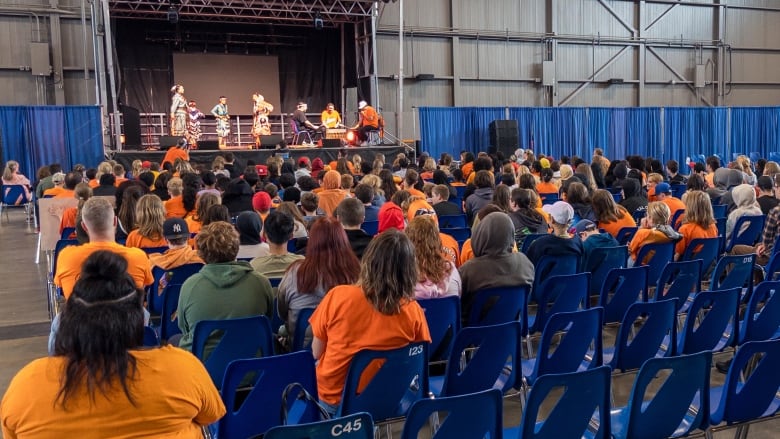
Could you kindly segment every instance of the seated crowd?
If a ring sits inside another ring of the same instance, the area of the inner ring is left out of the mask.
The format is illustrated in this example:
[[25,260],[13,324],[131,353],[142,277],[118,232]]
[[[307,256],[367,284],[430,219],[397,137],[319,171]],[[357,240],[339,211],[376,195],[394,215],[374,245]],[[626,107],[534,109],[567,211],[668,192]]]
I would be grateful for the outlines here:
[[[226,411],[210,378],[198,361],[176,349],[191,350],[196,323],[260,315],[281,317],[282,326],[274,328],[278,352],[290,352],[301,310],[315,308],[305,338],[316,360],[319,400],[335,414],[351,358],[362,348],[394,349],[415,341],[431,341],[424,313],[416,300],[460,296],[463,321],[466,325],[476,293],[485,288],[533,285],[536,267],[545,256],[574,256],[583,272],[594,268],[589,258],[596,248],[628,245],[629,266],[645,264],[637,259],[644,244],[674,243],[674,258],[679,260],[693,239],[738,235],[737,219],[750,215],[767,215],[762,235],[756,246],[736,245],[733,254],[756,254],[758,264],[767,263],[780,229],[780,165],[762,160],[752,164],[744,155],[725,166],[714,156],[692,166],[690,175],[682,175],[678,162],[635,156],[609,161],[598,148],[590,165],[578,157],[551,157],[520,150],[513,155],[462,152],[459,161],[444,153],[438,161],[422,153],[416,164],[401,153],[390,163],[379,153],[372,162],[342,151],[333,163],[301,156],[297,161],[273,156],[264,164],[249,163],[240,168],[229,151],[208,166],[193,166],[182,157],[161,164],[135,161],[127,173],[122,165],[108,160],[89,170],[79,166],[65,174],[57,163],[40,169],[35,186],[19,172],[17,162],[8,162],[2,182],[25,185],[34,196],[78,199],[78,205],[63,212],[60,231],[70,230],[79,244],[62,249],[53,278],[66,302],[52,329],[51,357],[30,363],[14,378],[0,408],[6,438],[37,431],[59,431],[66,437],[78,430],[79,414],[88,412],[100,431],[118,433],[134,425],[118,414],[128,405],[170,412],[157,422],[142,423],[148,435],[194,431],[219,419]],[[188,264],[202,264],[202,268],[183,282],[176,312],[181,333],[160,349],[142,349],[142,327],[148,319],[143,290],[158,281],[152,270],[167,272]],[[50,415],[42,418],[29,408],[50,406]],[[717,218],[712,205],[725,205],[725,218]],[[219,337],[212,335],[206,347],[212,350]],[[166,399],[180,405],[163,409]],[[725,230],[719,233],[718,220],[725,222]]]

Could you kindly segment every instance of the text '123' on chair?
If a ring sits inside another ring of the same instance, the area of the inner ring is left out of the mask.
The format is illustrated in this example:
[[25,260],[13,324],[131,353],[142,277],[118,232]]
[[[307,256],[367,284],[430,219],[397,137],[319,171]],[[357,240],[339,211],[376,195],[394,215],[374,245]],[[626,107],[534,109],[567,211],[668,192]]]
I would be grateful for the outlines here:
[[711,352],[703,351],[695,354],[664,358],[651,358],[644,363],[637,375],[626,407],[613,408],[611,417],[612,437],[616,439],[642,439],[676,437],[682,437],[699,428],[706,428],[709,408],[709,387]]
[[676,337],[676,298],[657,302],[638,302],[629,306],[621,324],[613,347],[604,347],[603,361],[613,369],[623,371],[640,368],[645,361],[651,358],[672,356],[674,352]]
[[306,424],[296,425],[278,426],[271,429],[263,436],[263,439],[328,439],[336,437],[347,439],[370,439],[374,438],[374,425],[370,414],[366,413],[357,413],[352,415]]
[[502,438],[502,396],[500,390],[493,389],[480,392],[433,399],[423,399],[414,403],[410,409],[405,422],[401,439],[417,439],[420,432],[428,425],[430,417],[434,416],[439,420],[435,425],[431,425],[432,432],[430,437],[432,439],[467,438],[481,438],[498,439]]
[[[282,396],[288,384],[297,383],[311,395],[317,395],[314,359],[310,353],[302,351],[289,354],[260,358],[236,360],[228,364],[221,387],[222,398],[226,408],[226,414],[218,423],[218,438],[244,438],[265,433],[269,429],[281,424]],[[320,412],[295,398],[288,402],[288,423],[307,423],[319,420]]]
[[755,267],[756,254],[748,255],[724,255],[718,261],[712,274],[709,286],[709,290],[724,290],[734,288],[739,288],[741,292],[741,300],[748,301],[753,288],[753,271]]

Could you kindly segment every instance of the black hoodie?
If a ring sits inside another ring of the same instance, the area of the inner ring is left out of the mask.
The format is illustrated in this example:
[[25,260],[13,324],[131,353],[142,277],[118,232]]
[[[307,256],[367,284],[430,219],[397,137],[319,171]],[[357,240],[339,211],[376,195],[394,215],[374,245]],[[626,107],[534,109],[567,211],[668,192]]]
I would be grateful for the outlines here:
[[628,178],[623,181],[623,186],[622,186],[624,198],[619,204],[625,208],[632,216],[638,211],[646,211],[648,204],[648,200],[643,196],[642,196],[640,184],[638,180],[632,178]]

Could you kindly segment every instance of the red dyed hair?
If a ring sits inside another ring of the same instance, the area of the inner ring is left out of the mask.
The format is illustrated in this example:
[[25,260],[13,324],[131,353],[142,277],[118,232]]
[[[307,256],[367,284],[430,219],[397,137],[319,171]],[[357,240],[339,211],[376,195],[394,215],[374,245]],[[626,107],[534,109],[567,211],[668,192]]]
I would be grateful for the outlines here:
[[360,271],[360,263],[351,248],[346,233],[338,220],[332,217],[321,217],[312,224],[307,242],[305,259],[298,263],[297,280],[297,286],[300,293],[313,293],[320,285],[325,292],[338,285],[352,284],[357,281]]

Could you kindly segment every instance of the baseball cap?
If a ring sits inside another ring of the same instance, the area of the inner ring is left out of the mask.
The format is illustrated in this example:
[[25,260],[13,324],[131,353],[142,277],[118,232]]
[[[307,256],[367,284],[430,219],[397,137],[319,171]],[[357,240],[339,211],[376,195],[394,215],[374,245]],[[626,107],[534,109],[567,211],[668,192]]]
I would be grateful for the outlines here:
[[309,158],[305,156],[303,156],[299,158],[298,161],[299,166],[304,166],[308,164],[309,162]]
[[61,172],[56,172],[58,173],[53,174],[52,178],[52,182],[56,184],[61,183],[63,183],[65,178],[65,174]]
[[268,169],[267,165],[255,165],[256,172],[258,176],[267,176],[268,174]]
[[757,180],[757,185],[759,189],[767,191],[773,189],[773,181],[771,177],[767,176],[760,176]]
[[143,161],[141,166],[143,167],[141,168],[151,168],[151,162],[149,161]]
[[163,225],[163,236],[168,239],[185,238],[183,237],[189,238],[189,232],[187,224],[183,219],[179,218],[172,218],[166,220]]
[[358,109],[361,110],[367,106],[368,105],[366,101],[360,101],[358,105]]
[[584,219],[576,223],[570,232],[572,231],[577,234],[597,230],[597,225],[592,221]]
[[254,194],[252,201],[253,208],[257,211],[265,211],[270,209],[271,205],[271,199],[270,195],[266,192],[261,191]]
[[669,184],[664,182],[660,183],[655,186],[655,193],[658,194],[671,194],[671,188]]
[[559,224],[566,225],[570,223],[574,215],[574,211],[571,205],[566,202],[562,201],[558,201],[551,205],[543,205],[543,211],[551,215],[552,219]]

